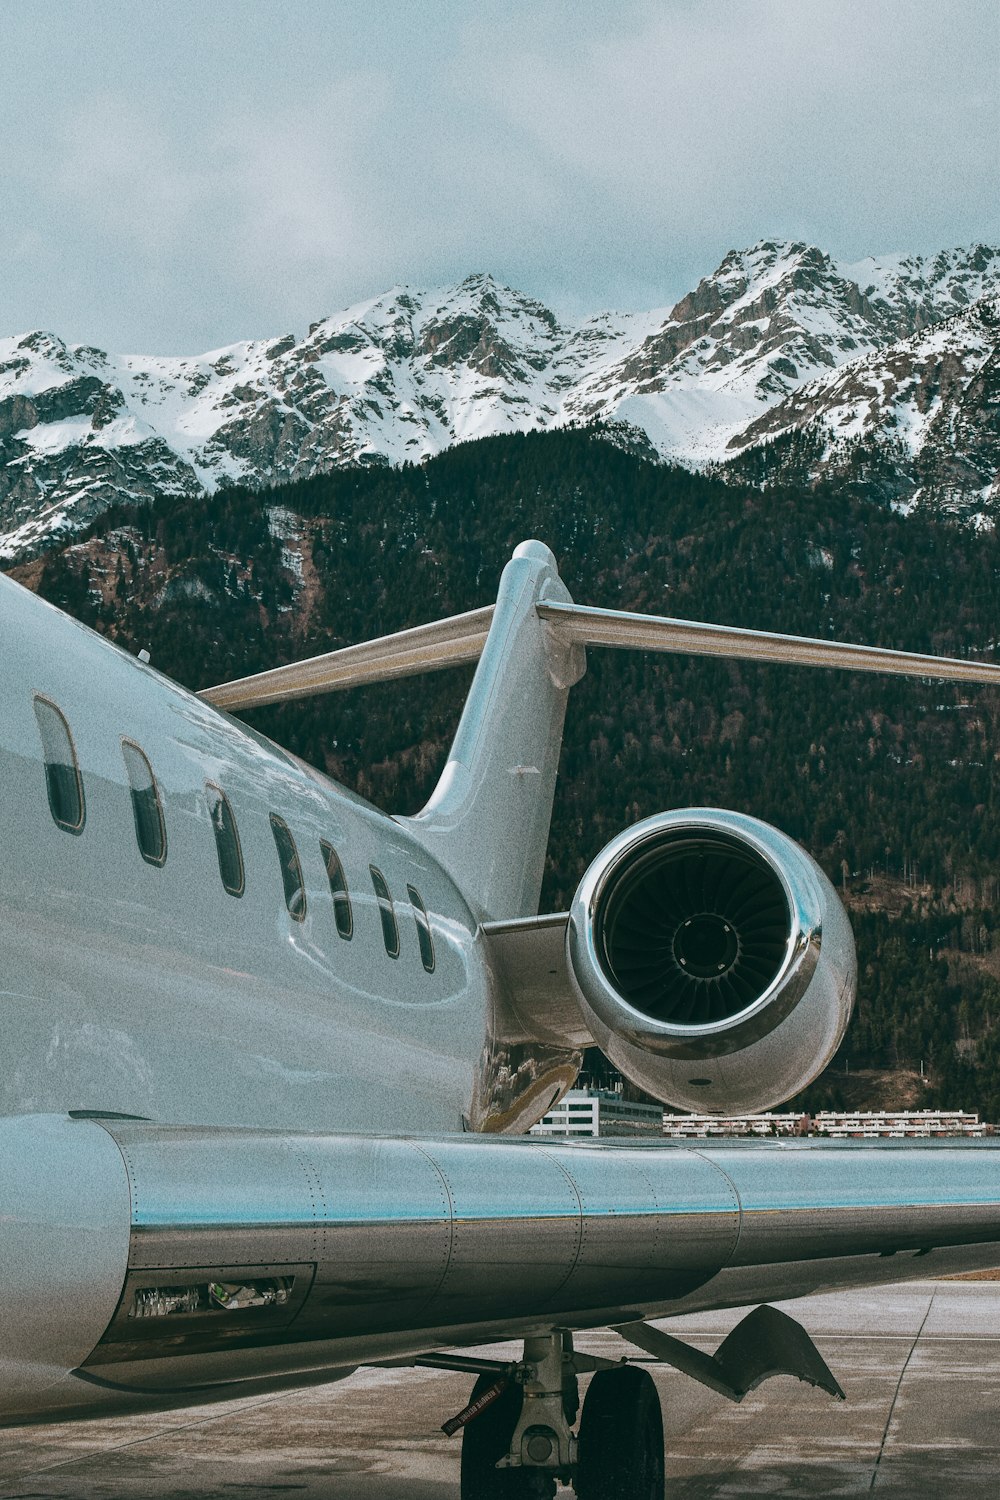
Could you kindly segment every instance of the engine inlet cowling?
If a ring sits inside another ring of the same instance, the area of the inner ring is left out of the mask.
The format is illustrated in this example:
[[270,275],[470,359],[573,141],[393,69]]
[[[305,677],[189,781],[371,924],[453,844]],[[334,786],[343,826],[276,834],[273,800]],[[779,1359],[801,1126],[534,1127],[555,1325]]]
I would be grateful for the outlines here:
[[760,856],[725,834],[706,832],[691,836],[665,837],[641,854],[609,888],[598,912],[598,954],[605,974],[629,1003],[647,1015],[688,1027],[725,1019],[740,1013],[766,990],[781,967],[789,937],[790,907],[782,882]]
[[577,891],[568,928],[569,964],[585,1016],[599,1045],[627,1077],[665,1101],[696,1110],[762,1109],[788,1098],[819,1072],[839,1045],[853,1004],[856,971],[853,940],[845,912],[829,881],[808,854],[777,830],[755,819],[714,809],[696,809],[656,816],[626,831],[597,857]]

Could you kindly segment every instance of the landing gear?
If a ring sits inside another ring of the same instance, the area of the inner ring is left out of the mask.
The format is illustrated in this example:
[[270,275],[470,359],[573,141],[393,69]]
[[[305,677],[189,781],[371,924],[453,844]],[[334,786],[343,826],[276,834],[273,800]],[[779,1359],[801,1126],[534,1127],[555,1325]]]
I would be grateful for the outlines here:
[[[497,1464],[508,1455],[512,1437],[521,1415],[524,1397],[523,1386],[512,1381],[500,1396],[464,1428],[462,1447],[460,1492],[461,1500],[548,1500],[555,1492],[555,1482],[543,1471],[530,1468],[497,1468]],[[470,1398],[470,1405],[480,1399],[495,1383],[495,1377],[484,1373],[476,1382]]]
[[649,1372],[631,1366],[595,1373],[584,1401],[578,1441],[578,1461],[574,1484],[578,1500],[617,1500],[627,1496],[631,1500],[664,1500],[664,1446],[661,1407],[658,1393]]
[[[662,1417],[658,1393],[648,1372],[604,1357],[575,1352],[569,1330],[554,1329],[525,1338],[523,1360],[508,1363],[443,1352],[419,1356],[415,1364],[480,1373],[472,1403],[442,1426],[449,1435],[465,1426],[461,1500],[496,1500],[553,1495],[556,1481],[573,1486],[580,1500],[664,1500],[664,1454]],[[729,1333],[712,1356],[641,1320],[615,1325],[615,1331],[651,1356],[737,1403],[771,1375],[792,1375],[843,1400],[844,1392],[804,1328],[780,1310],[763,1304],[752,1311]],[[593,1371],[577,1436],[571,1431],[579,1408],[577,1376]],[[487,1423],[490,1396],[503,1396]]]
[[[461,1500],[553,1500],[557,1480],[573,1486],[580,1500],[664,1500],[664,1460],[662,1419],[657,1389],[646,1371],[574,1353],[569,1332],[557,1330],[525,1339],[524,1359],[516,1365],[498,1366],[479,1376],[466,1410],[444,1427],[449,1432],[465,1421],[461,1468]],[[578,1439],[571,1430],[579,1408],[577,1373],[599,1367],[586,1394]],[[508,1383],[496,1397],[496,1371],[506,1368]],[[482,1398],[490,1401],[474,1416],[470,1415]]]

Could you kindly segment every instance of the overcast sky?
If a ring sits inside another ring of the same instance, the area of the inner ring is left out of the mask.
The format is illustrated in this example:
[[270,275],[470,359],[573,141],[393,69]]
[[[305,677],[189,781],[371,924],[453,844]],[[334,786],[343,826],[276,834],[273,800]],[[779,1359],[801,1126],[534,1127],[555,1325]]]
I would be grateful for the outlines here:
[[806,239],[842,258],[1000,240],[1000,2],[982,0],[452,0],[0,0],[0,335],[41,327],[114,350],[193,353],[248,337],[302,330],[312,320],[400,282],[436,286],[485,269],[572,319],[600,308],[670,305],[733,248],[767,237]]

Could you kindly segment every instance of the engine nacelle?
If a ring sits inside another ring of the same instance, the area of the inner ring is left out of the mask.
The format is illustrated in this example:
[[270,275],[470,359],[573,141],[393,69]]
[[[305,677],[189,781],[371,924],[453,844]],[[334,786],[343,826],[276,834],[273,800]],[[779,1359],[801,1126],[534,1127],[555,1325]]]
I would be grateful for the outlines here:
[[630,828],[604,848],[587,871],[574,898],[568,928],[569,966],[583,1013],[599,1046],[626,1077],[665,1103],[697,1112],[732,1113],[767,1109],[788,1099],[814,1078],[831,1059],[844,1035],[856,992],[856,956],[849,920],[831,883],[813,859],[785,835],[757,818],[701,807],[657,815]]

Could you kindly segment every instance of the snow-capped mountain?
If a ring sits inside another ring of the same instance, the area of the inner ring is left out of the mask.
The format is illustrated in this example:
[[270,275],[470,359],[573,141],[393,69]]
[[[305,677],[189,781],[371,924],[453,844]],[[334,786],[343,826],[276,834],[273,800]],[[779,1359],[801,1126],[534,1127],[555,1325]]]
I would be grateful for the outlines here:
[[[963,317],[981,297],[1000,294],[1000,249],[978,246],[930,257],[888,258],[845,267],[804,243],[765,242],[734,252],[671,310],[594,316],[575,328],[565,328],[547,308],[481,274],[437,291],[398,288],[313,324],[308,334],[242,343],[192,358],[113,355],[41,332],[0,340],[0,557],[28,553],[57,533],[83,525],[119,498],[302,478],[346,464],[412,462],[465,439],[600,418],[628,423],[660,455],[691,466],[723,461],[745,445],[804,422],[803,409],[787,404],[856,361],[877,360],[898,341]],[[779,409],[787,414],[776,426],[766,424]]]
[[994,513],[1000,498],[1000,296],[984,296],[970,307],[850,364],[823,380],[807,383],[754,421],[729,446],[738,453],[726,468],[740,478],[756,474],[795,483],[824,479],[861,484],[906,509],[921,502],[972,519]]

